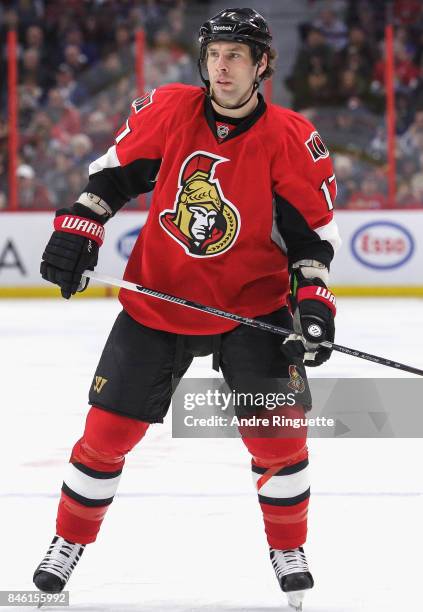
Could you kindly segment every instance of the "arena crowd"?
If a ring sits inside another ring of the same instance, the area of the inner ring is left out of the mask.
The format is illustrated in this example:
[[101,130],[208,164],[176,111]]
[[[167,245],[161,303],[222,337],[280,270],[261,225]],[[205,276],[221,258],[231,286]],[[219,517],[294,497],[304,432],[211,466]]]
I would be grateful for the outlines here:
[[[44,0],[11,0],[0,3],[0,209],[8,208],[7,168],[7,63],[6,32],[12,26],[18,33],[19,158],[17,170],[20,208],[25,209],[48,209],[72,202],[86,183],[88,164],[108,150],[115,133],[126,118],[130,101],[138,95],[135,77],[135,28],[142,27],[146,34],[145,87],[151,89],[170,82],[199,83],[196,67],[197,53],[196,31],[187,26],[187,17],[194,4],[206,11],[212,7],[207,0],[192,2],[161,0],[70,0],[63,2]],[[309,117],[318,128],[333,155],[338,186],[337,207],[346,209],[423,208],[423,3],[419,0],[396,0],[394,4],[395,48],[396,150],[398,176],[396,202],[389,201],[387,190],[387,160],[384,31],[386,1],[309,0],[311,18],[299,25],[299,47],[289,76],[282,85],[292,93],[292,107]]]

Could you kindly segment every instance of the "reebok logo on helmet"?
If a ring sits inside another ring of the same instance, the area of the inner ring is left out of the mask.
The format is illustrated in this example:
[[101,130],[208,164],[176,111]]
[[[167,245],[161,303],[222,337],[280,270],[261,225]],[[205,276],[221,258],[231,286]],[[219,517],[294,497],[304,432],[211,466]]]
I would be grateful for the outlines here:
[[235,26],[227,25],[215,25],[211,28],[216,32],[221,31],[227,31],[231,32],[233,31]]

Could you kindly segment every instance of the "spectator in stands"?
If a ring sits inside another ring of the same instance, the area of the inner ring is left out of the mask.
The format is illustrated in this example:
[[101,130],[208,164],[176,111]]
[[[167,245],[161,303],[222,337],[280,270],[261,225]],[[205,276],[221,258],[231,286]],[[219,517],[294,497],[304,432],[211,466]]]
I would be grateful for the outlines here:
[[363,79],[358,71],[356,72],[350,69],[345,69],[339,73],[339,80],[336,89],[336,93],[334,96],[334,103],[349,107],[349,103],[354,99],[363,100],[366,96],[368,89],[365,80]]
[[52,83],[50,72],[41,64],[40,51],[34,48],[29,48],[23,54],[19,74],[19,82],[28,83],[39,86],[44,90]]
[[44,177],[44,181],[49,190],[50,193],[53,194],[55,206],[59,206],[69,198],[69,187],[68,178],[69,174],[73,168],[73,163],[71,155],[64,152],[58,151],[54,157],[53,162],[54,166],[52,168],[48,169]]
[[352,195],[357,189],[357,182],[354,176],[354,165],[352,159],[346,155],[340,154],[336,154],[333,156],[335,173],[337,184],[337,193],[336,204],[338,208],[344,208],[350,200]]
[[156,50],[153,56],[147,64],[145,72],[146,81],[147,85],[147,89],[151,89],[159,87],[161,85],[177,81],[179,75],[179,71],[177,66],[171,64],[169,60],[169,55],[167,51],[163,49]]
[[70,201],[76,201],[83,189],[86,184],[87,180],[86,169],[76,168],[74,167],[67,176],[68,180],[68,188],[67,199]]
[[[72,46],[78,48],[84,65],[87,66],[94,63],[98,60],[98,49],[97,45],[94,45],[85,41],[85,37],[82,30],[78,27],[72,27],[65,33],[64,44],[63,44],[65,50],[67,46]],[[71,55],[75,52],[72,50]]]
[[115,34],[115,49],[120,61],[122,66],[130,67],[134,65],[133,51],[131,47],[131,34],[130,30],[128,26],[122,24],[117,27]]
[[359,26],[355,26],[350,29],[347,45],[336,55],[336,61],[337,69],[349,68],[360,74],[360,77],[370,82],[372,74],[372,68],[375,60],[376,54],[374,46],[366,38],[364,31]]
[[139,94],[134,81],[129,75],[120,78],[113,90],[107,95],[100,95],[95,108],[102,111],[108,119],[110,127],[114,132],[121,127],[122,123],[126,118],[128,113],[128,100],[134,100]]
[[112,135],[115,127],[111,122],[110,116],[99,110],[94,110],[88,117],[86,125],[85,132],[89,137],[94,151],[100,153],[106,150],[111,146],[113,138]]
[[[165,75],[165,82],[171,82],[175,80],[179,82],[188,82],[192,81],[192,63],[189,56],[183,47],[176,42],[171,36],[169,30],[165,29],[161,29],[154,35],[152,48],[150,52],[151,60],[157,70]],[[164,64],[166,63],[170,65],[167,68]]]
[[60,93],[65,102],[70,105],[79,106],[87,99],[88,94],[84,86],[81,81],[77,81],[71,68],[67,64],[63,63],[59,65],[59,66],[55,74],[56,88]]
[[40,3],[36,2],[30,2],[27,0],[15,0],[14,2],[10,2],[10,4],[15,5],[19,18],[19,22],[21,26],[25,28],[29,25],[33,24],[37,22],[40,16],[41,10]]
[[43,140],[50,141],[53,137],[52,133],[53,125],[53,121],[45,111],[38,110],[33,116],[30,124],[25,134],[25,143],[29,142],[35,144]]
[[416,51],[413,60],[414,64],[422,69],[423,67],[423,24],[419,31],[416,32]]
[[286,80],[287,87],[293,92],[293,106],[295,110],[300,110],[321,103],[328,105],[331,99],[332,95],[331,77],[333,73],[334,59],[333,51],[327,43],[321,31],[315,28],[310,28],[306,36],[305,43],[300,50],[297,56],[292,73]]
[[[325,137],[328,142],[329,146],[334,147],[339,151],[356,155],[360,155],[363,151],[367,151],[371,141],[374,121],[373,117],[369,117],[367,111],[358,105],[350,108],[337,108],[335,112],[332,110],[330,117],[330,122],[325,128]],[[353,101],[358,102],[355,98]]]
[[417,157],[405,157],[401,159],[398,159],[397,164],[398,175],[400,178],[400,180],[411,184],[411,182],[415,174],[419,173],[419,165]]
[[359,24],[361,29],[364,31],[365,35],[368,40],[380,40],[379,34],[383,32],[384,22],[384,13],[382,19],[379,12],[374,9],[374,0],[372,0],[372,3],[365,1],[354,2],[350,4],[350,8],[355,16],[353,19]]
[[411,35],[409,28],[403,26],[401,27],[396,27],[394,31],[394,44],[395,48],[405,48],[410,57],[414,58],[416,51],[416,44],[414,40]]
[[133,70],[133,65],[123,66],[119,55],[115,52],[110,52],[103,60],[85,72],[82,80],[90,95],[93,95],[112,86],[127,72]]
[[404,93],[400,92],[395,96],[396,116],[396,129],[397,135],[403,135],[411,125],[414,119],[413,96],[409,93]]
[[35,83],[28,80],[18,86],[19,122],[19,128],[24,130],[28,127],[35,111],[39,108],[43,93],[43,89]]
[[91,140],[87,134],[81,133],[76,135],[72,136],[69,142],[69,150],[72,156],[74,166],[80,166],[87,167],[93,160],[97,158],[97,154],[93,152],[93,146]]
[[87,14],[81,25],[84,37],[84,42],[82,46],[82,51],[87,58],[90,66],[100,59],[100,49],[103,37],[100,27],[99,21],[94,14]]
[[410,181],[403,180],[401,176],[401,181],[398,187],[396,197],[396,205],[404,209],[418,209],[423,207],[423,172],[414,174]]
[[423,6],[420,0],[396,0],[394,4],[394,14],[397,22],[401,23],[403,25],[413,25],[419,22],[419,19],[421,19],[423,11]]
[[62,94],[57,88],[54,88],[49,91],[48,98],[48,104],[46,108],[46,113],[53,123],[52,136],[61,142],[68,142],[70,137],[73,135],[81,132],[81,127],[80,114],[77,109],[70,104],[66,102]]
[[381,187],[377,178],[374,174],[369,174],[361,180],[360,190],[353,194],[347,204],[346,208],[358,210],[373,209],[382,209],[386,207],[387,203],[386,197],[382,191]]
[[17,170],[19,207],[24,209],[27,208],[47,209],[53,207],[53,200],[46,186],[36,179],[35,173],[33,168],[26,164],[21,164]]
[[[397,45],[394,55],[395,75],[395,91],[406,93],[417,88],[420,72],[419,68],[413,64],[411,55],[403,45]],[[373,73],[372,90],[380,95],[384,95],[385,91],[385,83],[386,61],[384,57],[375,64]]]
[[180,5],[179,7],[170,8],[167,17],[169,33],[173,41],[181,48],[190,54],[196,56],[197,52],[197,43],[196,34],[189,28],[187,28],[185,20],[185,12]]
[[321,12],[317,19],[314,21],[313,26],[319,30],[323,35],[327,43],[331,46],[334,51],[341,51],[346,46],[348,38],[348,31],[346,25],[343,20],[339,18],[331,8],[327,8]]
[[[413,199],[412,202],[415,207],[423,207],[423,172],[419,172],[413,177],[411,181],[412,195]],[[411,202],[407,205],[411,206]]]
[[73,44],[65,45],[64,52],[64,62],[73,72],[77,77],[87,67],[88,59],[83,53],[81,49],[78,45]]
[[37,111],[33,116],[31,122],[26,131],[21,136],[21,143],[22,149],[25,153],[25,159],[31,162],[32,165],[36,167],[37,177],[41,180],[46,171],[52,167],[52,163],[53,155],[52,150],[55,142],[53,134],[53,122],[44,111]]
[[43,64],[48,59],[48,55],[46,47],[44,40],[44,33],[41,27],[35,24],[30,26],[25,30],[24,46],[26,50],[30,50],[29,49],[37,51],[41,61]]
[[413,122],[401,137],[400,142],[401,149],[404,154],[408,156],[414,155],[417,156],[421,153],[423,153],[423,108],[416,111]]
[[[112,117],[115,110],[115,105],[118,101],[117,99],[116,92],[122,80],[120,79],[116,87],[109,91],[100,92],[96,97],[94,106],[96,111],[100,111],[109,118]],[[128,111],[128,101],[135,99],[128,96],[124,100],[126,115]],[[85,119],[89,121],[90,114],[86,114]],[[116,127],[120,127],[120,124]],[[91,111],[91,105],[90,108]]]

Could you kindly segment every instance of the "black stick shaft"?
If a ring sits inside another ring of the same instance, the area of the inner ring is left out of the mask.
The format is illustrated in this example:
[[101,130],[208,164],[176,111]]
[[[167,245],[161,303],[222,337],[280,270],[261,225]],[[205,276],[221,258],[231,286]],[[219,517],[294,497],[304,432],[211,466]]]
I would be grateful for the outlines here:
[[[85,271],[83,275],[88,278],[107,284],[120,287],[159,299],[170,302],[199,311],[204,312],[229,320],[283,336],[287,336],[293,331],[278,326],[255,319],[241,316],[195,302],[147,288],[137,284],[103,275],[90,271]],[[385,366],[423,376],[423,370],[385,358],[326,341],[320,344],[335,351],[339,352]]]

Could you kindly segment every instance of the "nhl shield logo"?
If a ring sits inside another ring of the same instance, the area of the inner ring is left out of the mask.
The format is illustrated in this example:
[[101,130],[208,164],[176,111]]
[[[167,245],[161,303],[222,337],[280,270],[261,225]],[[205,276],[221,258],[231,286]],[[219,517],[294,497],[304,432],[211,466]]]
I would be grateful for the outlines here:
[[215,169],[218,164],[230,160],[202,151],[197,151],[183,161],[179,177],[179,187],[173,209],[163,211],[160,215],[159,220],[162,227],[185,251],[189,255],[193,257],[209,257],[219,255],[231,248],[235,242],[239,233],[240,225],[240,216],[236,207],[228,200],[224,196],[218,179],[214,178]]
[[220,139],[224,139],[228,136],[229,132],[229,127],[226,125],[217,125],[217,134]]

